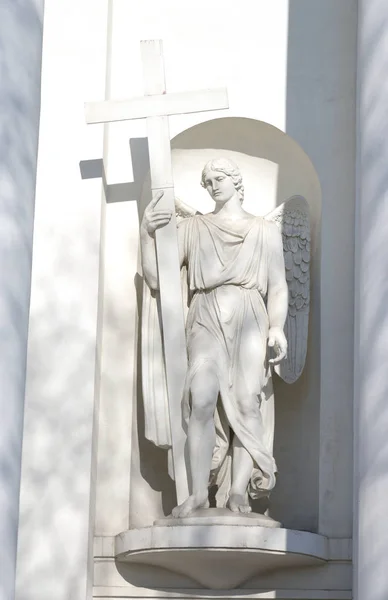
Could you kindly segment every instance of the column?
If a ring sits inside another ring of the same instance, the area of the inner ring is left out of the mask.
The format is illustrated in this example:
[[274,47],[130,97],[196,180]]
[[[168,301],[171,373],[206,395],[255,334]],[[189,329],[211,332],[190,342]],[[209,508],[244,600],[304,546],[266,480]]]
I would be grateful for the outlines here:
[[388,596],[388,523],[387,516],[388,494],[388,208],[388,5],[385,0],[359,0],[358,77],[357,207],[356,218],[355,378],[354,460],[354,599],[359,600],[385,600]]
[[17,541],[19,514],[19,501],[26,367],[26,362],[30,293],[35,188],[40,102],[40,84],[43,14],[43,0],[0,0],[0,240],[0,478],[0,600],[14,600]]
[[93,593],[93,544],[95,513],[95,486],[101,354],[101,328],[99,324],[103,302],[103,261],[104,251],[103,228],[105,200],[101,178],[91,179],[81,166],[103,158],[104,128],[99,126],[89,127],[85,123],[84,102],[105,97],[108,29],[110,0],[45,0],[40,127],[34,229],[34,242],[28,346],[16,590],[16,600],[91,600]]

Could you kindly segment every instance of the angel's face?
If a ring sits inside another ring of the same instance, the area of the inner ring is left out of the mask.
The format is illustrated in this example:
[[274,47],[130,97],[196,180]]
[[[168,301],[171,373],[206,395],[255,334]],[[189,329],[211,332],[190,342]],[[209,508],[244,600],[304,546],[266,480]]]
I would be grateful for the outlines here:
[[229,201],[237,192],[232,180],[229,176],[222,172],[210,170],[206,173],[206,177],[204,183],[206,189],[215,202],[220,203],[224,203]]

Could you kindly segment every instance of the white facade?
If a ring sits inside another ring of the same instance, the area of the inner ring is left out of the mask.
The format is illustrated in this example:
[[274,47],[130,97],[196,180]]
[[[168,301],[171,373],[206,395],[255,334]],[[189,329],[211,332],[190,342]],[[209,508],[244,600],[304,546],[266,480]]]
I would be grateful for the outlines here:
[[[289,528],[325,535],[329,560],[323,565],[268,573],[246,583],[232,594],[256,598],[386,600],[388,581],[385,565],[388,543],[383,510],[388,469],[384,441],[386,375],[384,370],[385,330],[385,238],[386,92],[384,75],[388,11],[382,1],[294,0],[184,3],[177,0],[45,0],[41,109],[35,211],[16,589],[17,600],[200,597],[216,593],[197,589],[192,581],[159,568],[114,563],[114,536],[132,527],[149,525],[173,504],[173,487],[165,472],[165,456],[142,437],[138,352],[140,287],[138,223],[142,181],[147,171],[144,121],[86,127],[83,102],[143,95],[143,84],[139,42],[143,39],[163,39],[167,92],[228,87],[229,110],[170,117],[172,147],[188,149],[214,147],[214,139],[235,145],[234,150],[271,159],[266,186],[276,197],[300,166],[301,177],[294,184],[322,197],[321,233],[313,264],[311,336],[306,374],[293,389],[280,385],[277,405],[275,450],[280,475],[272,500],[273,513]],[[4,408],[20,448],[26,338],[21,330],[18,354],[0,366],[18,397]],[[6,260],[25,275],[11,292],[24,301],[22,323],[25,332],[29,290],[29,251]],[[15,522],[11,533],[1,526],[1,553],[14,565]],[[15,174],[9,188],[0,189],[2,223],[6,223],[7,189],[19,200],[22,194]],[[0,582],[0,600],[14,600],[12,567],[3,592]],[[10,275],[0,274],[0,298],[9,303]],[[29,85],[39,90],[39,58],[32,60]],[[37,134],[37,95],[28,123],[33,141]],[[255,140],[238,119],[254,119]],[[18,485],[4,489],[15,506]],[[353,530],[356,560],[352,585],[352,544]],[[38,31],[32,43],[38,57],[40,39]],[[13,451],[0,445],[1,460]],[[31,176],[28,188],[32,206],[34,182]],[[228,599],[232,595],[224,590],[215,597]],[[356,467],[353,475],[353,438],[355,442]],[[23,364],[20,375],[9,367]],[[10,328],[7,310],[1,321]],[[296,167],[283,172],[293,159]],[[6,162],[1,151],[0,170]],[[15,340],[15,329],[6,334]]]

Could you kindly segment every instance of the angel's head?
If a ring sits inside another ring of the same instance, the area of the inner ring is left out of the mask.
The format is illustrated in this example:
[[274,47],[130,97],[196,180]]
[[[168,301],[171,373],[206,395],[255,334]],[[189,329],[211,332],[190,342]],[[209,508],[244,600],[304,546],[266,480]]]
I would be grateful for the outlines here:
[[201,180],[201,184],[208,192],[213,199],[217,202],[227,202],[237,193],[239,199],[242,204],[244,197],[244,188],[241,174],[236,164],[228,158],[218,158],[209,161],[203,168]]

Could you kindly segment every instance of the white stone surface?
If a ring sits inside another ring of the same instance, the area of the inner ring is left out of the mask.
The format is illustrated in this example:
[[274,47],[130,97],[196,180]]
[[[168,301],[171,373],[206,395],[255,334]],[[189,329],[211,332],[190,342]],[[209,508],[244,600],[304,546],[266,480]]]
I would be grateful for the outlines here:
[[[327,560],[333,563],[337,561],[344,563],[349,563],[352,559],[352,538],[327,538],[328,542],[328,551]],[[115,558],[115,536],[95,536],[94,541],[94,549],[95,557],[100,558]],[[229,518],[245,518],[233,515]]]
[[[173,449],[172,458],[177,498],[179,503],[183,502],[189,494],[188,477],[185,458],[185,443],[186,439],[181,414],[181,404],[187,365],[185,350],[185,330],[179,268],[179,252],[174,210],[174,193],[168,116],[164,115],[147,119],[147,134],[149,153],[152,197],[157,194],[162,208],[170,210],[170,220],[163,229],[155,233],[155,246],[153,251],[157,259],[157,266],[160,295],[160,309],[164,324],[163,337],[166,380],[168,397],[168,412]],[[141,45],[141,54],[144,67],[145,91],[147,95],[166,93],[165,72],[162,41],[143,41]]]
[[178,246],[174,214],[174,197],[168,115],[221,109],[228,107],[227,94],[226,90],[203,90],[196,93],[166,94],[165,73],[162,40],[144,40],[140,42],[145,84],[145,96],[124,102],[110,101],[86,104],[86,119],[88,124],[147,118],[147,134],[151,179],[151,189],[153,193],[159,193],[156,200],[166,209],[170,209],[170,218],[162,230],[155,233],[155,247],[152,252],[157,258],[158,284],[161,291],[160,302],[161,313],[164,325],[163,330],[164,359],[168,397],[167,413],[169,414],[170,432],[173,447],[172,458],[177,497],[180,504],[188,497],[188,479],[184,456],[185,434],[182,425],[180,406],[186,370],[184,320],[180,289]]
[[210,110],[219,110],[228,108],[227,90],[221,88],[216,90],[202,90],[190,92],[178,92],[171,94],[158,94],[126,100],[111,100],[102,102],[86,103],[86,119],[89,124],[96,123],[123,121],[131,119],[138,119],[159,116],[184,114],[189,113],[204,112]]
[[[167,89],[178,92],[182,90],[225,85],[225,81],[232,83],[236,106],[234,111],[246,114],[245,106],[248,101],[252,111],[258,99],[248,94],[242,98],[237,91],[240,80],[240,61],[243,56],[248,57],[252,51],[251,42],[244,46],[239,59],[232,58],[227,39],[217,33],[217,40],[220,44],[219,50],[214,43],[214,39],[207,38],[199,48],[196,41],[197,33],[192,16],[199,24],[198,16],[201,11],[200,7],[190,7],[190,17],[173,3],[168,3],[163,9],[156,3],[149,3],[134,15],[129,4],[121,1],[114,3],[112,25],[112,74],[111,97],[129,97],[143,94],[143,82],[139,49],[138,44],[140,39],[164,38],[166,54],[165,59],[168,65],[167,82]],[[110,126],[109,151],[110,158],[107,170],[108,183],[116,184],[132,179],[128,148],[128,137],[144,135],[146,131],[141,123],[132,123],[127,127]],[[287,14],[282,12],[287,3],[282,3],[282,7],[266,13],[273,26],[271,34],[267,34],[266,27],[260,26],[260,36],[256,38],[256,26],[254,39],[260,39],[257,43],[259,48],[264,47],[269,41],[276,66],[273,70],[265,70],[271,80],[272,90],[276,90],[285,71],[285,57],[286,39],[281,37],[285,31]],[[136,519],[152,518],[152,511],[143,509],[144,503],[148,506],[153,496],[160,494],[160,488],[150,486],[141,477],[132,479],[131,494],[139,497],[139,503],[131,501],[131,509],[132,519],[136,514]],[[178,132],[192,123],[202,120],[204,116],[184,117],[179,116],[171,118],[172,128],[177,131],[177,120],[180,120]],[[270,113],[274,108],[273,97],[279,95],[267,93],[265,100],[260,93],[260,102]],[[214,17],[225,19],[229,29],[233,23],[232,12],[224,10],[221,18],[217,11],[213,11]],[[204,69],[205,59],[213,64],[217,63],[221,70],[211,74]],[[149,27],[147,21],[149,14],[158,14],[158,25]],[[132,56],[131,65],[131,77],[122,78],[122,69],[128,72],[127,56]],[[281,106],[284,110],[283,100],[279,99],[275,107]],[[283,124],[282,113],[277,123]],[[276,41],[271,37],[276,33]],[[266,41],[262,45],[263,35]],[[138,467],[133,471],[134,477]],[[106,454],[105,463],[109,460]],[[259,82],[255,86],[259,89]],[[259,17],[256,22],[261,22]],[[182,24],[185,29],[183,34]]]
[[134,279],[138,263],[138,224],[136,202],[119,202],[106,205],[106,214],[104,242],[104,299],[101,329],[103,333],[102,341],[100,397],[98,432],[98,450],[96,508],[95,534],[114,534],[129,527],[128,497],[130,486],[131,469],[132,417],[137,405],[129,401],[136,393],[137,386],[136,375],[138,337],[136,303],[136,283]]
[[[269,590],[276,592],[280,596],[290,594],[292,600],[298,600],[305,597],[310,598],[308,594],[313,590],[323,598],[343,598],[351,598],[351,562],[336,562],[328,561],[317,566],[298,569],[286,569],[273,572],[263,573],[243,584],[242,588],[234,590],[217,590],[217,597],[229,599],[235,595],[239,597],[245,596],[249,598]],[[150,586],[150,570],[148,566],[135,563],[115,563],[114,558],[101,558],[96,560],[95,571],[95,595],[106,597],[126,596],[130,598],[142,596],[155,598],[167,594],[194,597],[214,597],[215,591],[203,589],[198,589],[198,584],[183,575],[174,574],[165,569],[154,566],[152,570],[154,585]],[[129,578],[133,583],[127,583]]]
[[[284,129],[286,102],[285,94],[287,63],[288,0],[281,0],[270,6],[263,2],[252,3],[248,0],[242,1],[238,31],[245,34],[238,36],[238,44],[231,44],[230,40],[235,39],[236,25],[234,5],[231,0],[226,1],[221,12],[216,4],[209,5],[205,0],[201,0],[194,5],[183,5],[175,0],[168,0],[162,4],[157,0],[147,0],[133,11],[132,3],[125,0],[114,0],[112,20],[111,55],[111,98],[129,98],[143,95],[143,77],[139,41],[149,39],[163,39],[165,65],[169,67],[166,73],[167,90],[171,93],[197,89],[227,87],[230,106],[229,115],[258,118]],[[112,157],[107,175],[109,182],[126,182],[131,173],[130,156],[128,150],[128,137],[143,137],[146,133],[145,123],[140,122],[110,126],[110,153]],[[224,110],[206,115],[198,114],[170,117],[171,138],[189,127],[202,121],[225,116]],[[208,22],[218,23],[209,36],[202,36],[205,12]]]
[[[351,592],[340,590],[322,590],[311,589],[307,590],[299,589],[288,590],[280,589],[275,589],[268,591],[251,592],[248,597],[253,600],[336,600],[352,600]],[[142,589],[141,592],[143,598],[175,598],[180,600],[183,593],[186,600],[209,600],[214,598],[214,594],[208,594],[204,595],[202,591],[196,592],[191,590],[167,591],[163,590],[158,592],[156,597],[154,591]],[[111,598],[138,598],[138,591],[128,595],[128,591],[119,586],[114,588],[101,587],[97,587],[95,592],[101,600],[107,600]],[[246,589],[240,593],[233,593],[233,599],[240,600],[245,600],[247,597]],[[231,591],[224,594],[217,592],[217,598],[220,600],[230,600]],[[110,595],[113,591],[114,596]]]
[[[244,209],[247,201],[247,210],[262,215],[273,210],[283,198],[294,194],[298,189],[302,190],[309,202],[309,208],[316,221],[314,229],[317,230],[319,217],[320,191],[314,170],[310,162],[297,145],[291,140],[272,127],[253,121],[242,119],[233,127],[226,118],[206,123],[186,132],[174,140],[174,145],[182,145],[188,149],[173,149],[174,182],[177,194],[195,208],[207,212],[214,209],[214,203],[207,192],[199,185],[199,178],[204,162],[219,154],[232,158],[242,169],[244,188]],[[301,392],[300,388],[294,391],[295,386],[286,386],[281,392],[284,401],[292,405],[295,413],[299,396]],[[153,424],[152,415],[157,414],[156,422],[160,425],[163,418],[162,398],[158,398],[153,407],[146,407],[151,413],[149,423]],[[190,149],[190,143],[199,145],[201,140],[210,144],[218,143],[224,145],[224,150],[205,148]],[[237,145],[241,151],[245,145],[249,151],[257,152],[258,156],[250,156],[229,150]],[[284,498],[283,510],[275,516],[280,520],[287,514],[288,494]],[[283,439],[284,446],[289,433],[288,427],[284,430],[276,430],[277,436]],[[143,524],[150,524],[152,514],[149,510],[143,519]],[[283,466],[280,476],[280,481],[287,468]],[[295,468],[292,456],[289,463],[291,468]],[[306,476],[302,467],[300,474],[301,479]],[[314,331],[312,337],[319,336],[319,332]],[[267,429],[273,431],[273,425]],[[162,467],[166,473],[167,466]],[[301,413],[298,418],[304,419]],[[159,437],[160,444],[164,441]],[[247,195],[245,202],[245,187]],[[144,329],[143,338],[146,333]]]
[[[335,537],[349,537],[352,532],[352,471],[349,467],[352,462],[353,417],[354,247],[355,159],[355,94],[357,59],[357,2],[353,0],[334,2],[297,0],[289,2],[286,130],[301,146],[311,159],[317,171],[322,191],[321,254],[320,276],[321,302],[319,319],[321,332],[320,368],[311,372],[309,384],[314,386],[314,380],[320,378],[319,432],[312,433],[319,441],[319,503],[318,532]],[[311,423],[315,422],[315,402],[310,398],[305,414]],[[292,411],[285,407],[284,414],[290,427],[295,427]],[[312,295],[318,293],[313,288]]]
[[84,100],[89,97],[105,97],[106,32],[108,15],[108,2],[104,0],[69,1],[65,3],[47,0],[45,6],[42,76],[42,104],[37,179],[30,322],[28,349],[26,401],[22,471],[21,507],[18,552],[17,598],[25,600],[82,600],[91,598],[93,549],[95,464],[94,406],[98,399],[97,352],[99,342],[97,332],[98,316],[102,190],[101,179],[82,180],[80,162],[101,157],[103,148],[102,127],[88,133],[84,119]]
[[188,525],[201,525],[205,526],[222,525],[245,526],[254,526],[276,528],[281,527],[281,523],[266,515],[252,512],[244,513],[231,511],[227,508],[204,508],[193,511],[189,516],[176,518],[171,515],[162,519],[156,520],[154,526],[166,526],[171,527]]
[[388,597],[388,577],[386,557],[388,553],[388,526],[386,516],[388,489],[388,406],[387,402],[388,384],[386,361],[388,353],[388,313],[386,300],[388,291],[388,255],[386,251],[388,210],[387,194],[388,128],[387,110],[388,96],[388,81],[379,74],[388,70],[388,6],[380,0],[360,0],[359,4],[358,69],[358,122],[356,242],[355,345],[355,407],[354,430],[355,439],[354,502],[354,600],[382,600]]
[[15,583],[22,443],[30,289],[37,150],[39,125],[41,55],[43,19],[43,0],[28,0],[21,3],[6,0],[0,3],[0,243],[0,477],[0,600],[14,600]]
[[[351,531],[351,466],[352,368],[350,355],[352,347],[352,277],[354,144],[354,97],[356,2],[348,0],[337,4],[296,2],[268,6],[255,2],[254,15],[246,5],[238,28],[245,32],[233,49],[225,32],[235,31],[232,6],[217,15],[216,21],[219,25],[211,36],[202,36],[201,46],[196,42],[203,25],[201,7],[187,7],[184,11],[170,3],[161,7],[157,2],[148,2],[134,14],[127,2],[116,2],[113,18],[112,53],[112,87],[115,98],[142,94],[142,81],[137,44],[143,38],[163,38],[165,43],[168,89],[177,91],[208,85],[228,85],[231,104],[229,115],[247,116],[268,121],[289,132],[312,157],[324,190],[324,243],[326,251],[320,286],[329,292],[323,303],[325,318],[318,311],[312,315],[313,326],[322,328],[324,339],[322,361],[318,350],[314,349],[313,368],[293,402],[282,402],[277,417],[278,426],[285,436],[278,440],[282,461],[286,466],[279,481],[279,490],[296,489],[284,502],[274,494],[273,501],[299,527],[319,527],[333,535],[348,536]],[[162,500],[167,507],[169,492],[163,492],[159,472],[166,466],[160,456],[144,445],[141,450],[149,453],[152,464],[145,466],[134,449],[131,485],[130,522],[138,524],[161,515]],[[146,129],[138,122],[126,128],[110,126],[110,164],[108,168],[108,181],[117,184],[132,180],[128,137],[143,137]],[[171,117],[171,134],[177,134],[200,120],[195,117]],[[293,453],[304,465],[303,479],[295,466],[298,461],[288,464],[282,442],[291,438]],[[132,56],[132,79],[121,76],[128,67],[125,56]],[[320,399],[319,374],[321,366],[326,375]],[[204,70],[205,59],[209,59],[214,68]],[[101,461],[108,465],[109,455],[101,455]],[[295,414],[302,414],[303,419],[299,426]],[[321,293],[317,282],[312,294]],[[341,340],[336,340],[335,331],[341,331]],[[335,290],[339,290],[336,302],[332,302]],[[252,77],[252,56],[254,60],[253,72],[261,75]],[[107,500],[107,513],[114,502]],[[337,373],[334,378],[326,377],[331,371]],[[319,411],[323,419],[319,425]]]
[[328,557],[327,539],[320,535],[283,529],[226,525],[187,525],[167,527],[160,526],[156,527],[130,530],[116,537],[116,556],[119,561],[149,565],[150,573],[152,566],[162,567],[192,578],[206,588],[217,589],[232,589],[259,574],[291,567],[295,568],[308,567],[324,564]]
[[[297,527],[316,528],[327,534],[349,537],[351,529],[352,360],[352,282],[354,162],[354,93],[356,2],[352,0],[309,2],[298,0],[273,3],[242,1],[237,29],[233,2],[225,3],[221,12],[216,5],[202,1],[189,5],[149,0],[136,5],[126,0],[114,0],[111,24],[109,83],[111,97],[130,97],[143,94],[139,39],[164,38],[169,91],[228,85],[231,104],[229,116],[250,117],[271,123],[293,136],[314,162],[323,189],[323,256],[321,284],[327,295],[323,298],[322,311],[312,315],[313,328],[322,326],[322,354],[315,348],[310,376],[291,403],[281,402],[277,419],[279,430],[288,433],[278,441],[278,453],[286,467],[277,487],[290,493],[272,501]],[[34,383],[34,398],[44,399],[26,414],[27,449],[23,479],[20,588],[23,599],[62,598],[71,582],[82,580],[84,564],[75,557],[79,539],[66,491],[61,486],[62,477],[72,484],[76,468],[75,452],[57,451],[58,413],[71,445],[76,429],[68,414],[76,402],[72,394],[60,395],[54,387],[54,378],[63,377],[63,356],[52,352],[51,326],[60,320],[62,336],[76,335],[73,322],[92,319],[92,311],[79,311],[79,299],[88,294],[88,310],[92,295],[88,277],[94,278],[96,263],[80,272],[75,265],[84,263],[85,248],[75,247],[76,257],[58,288],[58,257],[73,251],[72,242],[83,237],[87,219],[77,228],[73,219],[66,219],[65,208],[75,215],[85,197],[99,201],[100,181],[83,181],[81,194],[78,177],[78,160],[102,157],[101,128],[87,132],[83,124],[83,102],[90,98],[104,98],[104,52],[95,51],[105,45],[106,19],[101,17],[99,0],[61,3],[46,0],[46,54],[51,66],[43,88],[48,122],[41,137],[44,150],[41,160],[44,206],[37,211],[38,221],[48,226],[35,232],[37,260],[42,276],[35,284],[35,297],[44,283],[51,286],[53,302],[49,310],[42,302],[41,322],[47,321],[47,329],[32,327],[32,345],[47,339],[47,349],[39,365],[37,352],[29,381]],[[105,266],[112,269],[106,277],[101,390],[104,405],[100,415],[100,438],[98,482],[98,531],[103,537],[162,515],[170,500],[158,473],[165,467],[161,456],[142,444],[152,466],[143,464],[136,446],[137,428],[135,398],[138,387],[136,356],[137,304],[135,281],[137,270],[137,205],[130,202],[107,206],[108,219],[106,235],[109,246]],[[322,568],[319,575],[314,568],[256,581],[256,589],[268,584],[270,592],[258,592],[256,597],[349,598],[349,565],[334,563]],[[104,155],[110,197],[138,199],[136,175],[127,139],[146,136],[143,123],[110,125]],[[120,574],[112,560],[109,564],[96,561],[96,584],[99,596],[171,596],[177,583],[169,579],[169,592],[132,587],[133,573]],[[171,132],[174,136],[202,120],[201,115],[171,117]],[[70,273],[77,300],[76,318],[63,319]],[[37,411],[41,415],[49,406],[50,424],[35,431]],[[79,354],[70,345],[69,364],[80,363]],[[136,417],[131,456],[129,450],[132,415]],[[57,233],[58,221],[68,232],[65,241]],[[322,383],[321,396],[315,391],[321,364]],[[296,460],[288,463],[283,440]],[[86,370],[78,383],[92,385]],[[45,269],[54,250],[56,267]],[[204,35],[207,21],[215,24],[210,35]],[[153,582],[145,578],[147,586],[163,580],[155,575]],[[68,544],[57,545],[58,533]],[[303,477],[295,465],[304,464]],[[128,487],[132,498],[128,509]],[[50,519],[55,507],[57,519]],[[55,557],[47,550],[55,547]],[[36,496],[41,501],[33,508]]]

